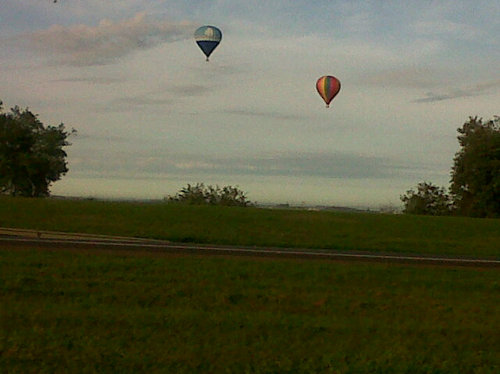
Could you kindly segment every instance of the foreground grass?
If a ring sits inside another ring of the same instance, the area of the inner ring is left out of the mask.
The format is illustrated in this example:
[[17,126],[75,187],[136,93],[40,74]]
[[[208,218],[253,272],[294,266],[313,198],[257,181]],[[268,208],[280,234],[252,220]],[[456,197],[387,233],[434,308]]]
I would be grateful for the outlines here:
[[49,230],[130,236],[171,240],[171,241],[256,246],[292,247],[413,253],[459,255],[500,258],[500,219],[477,219],[462,217],[442,217],[326,212],[315,212],[300,210],[273,210],[269,209],[175,205],[158,203],[154,204],[144,204],[125,202],[79,201],[44,199],[29,199],[0,197],[0,226]]
[[500,338],[498,334],[500,315],[498,270],[311,261],[191,256],[130,252],[11,250],[4,248],[0,250],[0,366],[4,372],[33,373],[74,372],[160,372],[183,373],[201,372],[254,373],[498,373],[500,369]]

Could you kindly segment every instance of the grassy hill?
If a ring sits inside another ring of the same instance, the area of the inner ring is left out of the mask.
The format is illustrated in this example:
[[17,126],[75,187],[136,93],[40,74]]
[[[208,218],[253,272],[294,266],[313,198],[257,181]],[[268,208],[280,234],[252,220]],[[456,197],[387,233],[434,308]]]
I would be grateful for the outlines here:
[[473,256],[500,258],[500,219],[477,219],[465,217],[439,217],[342,212],[201,206],[179,205],[175,204],[46,199],[29,199],[2,197],[0,201],[0,227],[10,227],[139,237],[169,240],[176,242],[187,242],[251,246],[296,247],[338,250],[352,250]]

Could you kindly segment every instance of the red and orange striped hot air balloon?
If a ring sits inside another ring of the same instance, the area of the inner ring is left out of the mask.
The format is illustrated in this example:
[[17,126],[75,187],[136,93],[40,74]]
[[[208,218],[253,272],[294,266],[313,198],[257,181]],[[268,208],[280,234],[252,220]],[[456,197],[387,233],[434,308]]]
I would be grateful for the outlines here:
[[340,90],[341,85],[339,80],[333,76],[323,76],[316,81],[316,87],[318,92],[325,102],[328,109],[330,103]]

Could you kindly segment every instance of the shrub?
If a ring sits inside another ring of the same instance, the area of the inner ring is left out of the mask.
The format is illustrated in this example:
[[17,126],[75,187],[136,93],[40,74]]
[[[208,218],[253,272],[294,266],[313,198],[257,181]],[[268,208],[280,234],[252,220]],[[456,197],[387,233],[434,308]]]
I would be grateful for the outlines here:
[[246,207],[254,204],[248,200],[246,194],[237,187],[227,186],[219,187],[217,184],[214,188],[211,184],[206,186],[202,183],[198,183],[194,185],[189,184],[181,189],[175,196],[168,196],[164,199],[168,202],[175,202],[196,205],[208,205],[231,206],[235,206]]
[[444,188],[436,186],[431,183],[422,182],[417,185],[417,192],[411,189],[404,195],[400,197],[404,205],[404,209],[403,212],[409,214],[436,215],[447,215],[451,213],[452,209],[452,204],[450,196],[446,192]]

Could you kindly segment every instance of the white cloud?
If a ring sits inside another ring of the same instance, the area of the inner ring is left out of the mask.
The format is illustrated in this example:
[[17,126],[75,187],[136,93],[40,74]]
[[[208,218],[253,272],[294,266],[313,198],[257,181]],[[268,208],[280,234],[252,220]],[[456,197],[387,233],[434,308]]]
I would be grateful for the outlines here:
[[192,38],[193,23],[185,22],[176,23],[163,21],[155,21],[146,16],[145,13],[137,13],[134,17],[118,22],[104,19],[95,27],[81,24],[67,27],[59,25],[54,25],[45,30],[38,31],[24,35],[30,42],[32,46],[55,62],[75,66],[84,66],[108,64],[126,56],[135,51],[151,48],[163,43]]

